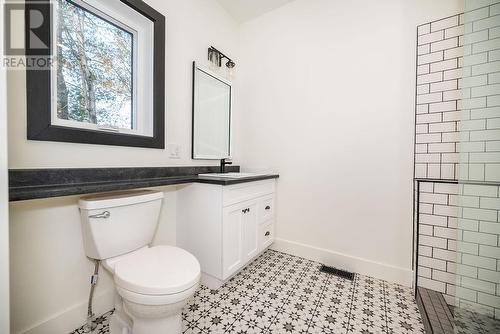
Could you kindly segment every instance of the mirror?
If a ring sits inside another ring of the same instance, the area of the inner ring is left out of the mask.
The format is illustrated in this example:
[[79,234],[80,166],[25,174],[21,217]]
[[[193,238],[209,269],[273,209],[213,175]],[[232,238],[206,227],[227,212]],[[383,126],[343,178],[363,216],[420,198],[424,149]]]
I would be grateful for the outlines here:
[[231,154],[230,150],[231,142],[231,124],[232,90],[231,83],[227,80],[194,62],[193,63],[193,104],[192,159],[219,159],[230,158]]

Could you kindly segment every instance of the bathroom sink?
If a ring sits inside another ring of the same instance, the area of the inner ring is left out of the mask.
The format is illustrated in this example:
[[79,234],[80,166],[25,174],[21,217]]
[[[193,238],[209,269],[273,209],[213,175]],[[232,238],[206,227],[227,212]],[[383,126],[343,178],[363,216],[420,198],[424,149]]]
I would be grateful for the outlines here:
[[259,173],[240,173],[232,172],[230,173],[215,173],[201,174],[197,175],[200,177],[211,178],[209,177],[218,178],[223,178],[236,179],[253,177],[265,175],[267,174]]

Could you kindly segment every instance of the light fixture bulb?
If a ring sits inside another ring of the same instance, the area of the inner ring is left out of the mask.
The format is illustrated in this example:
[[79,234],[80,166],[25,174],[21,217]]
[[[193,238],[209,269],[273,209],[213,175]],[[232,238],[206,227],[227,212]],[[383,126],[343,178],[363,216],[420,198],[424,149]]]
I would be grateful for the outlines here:
[[234,78],[235,70],[234,72],[235,63],[231,60],[229,59],[226,64],[227,70],[228,68],[228,73],[229,79],[233,79]]
[[212,49],[209,53],[209,58],[210,66],[209,66],[212,71],[214,71],[218,70],[220,59],[220,55],[217,51],[213,50]]
[[228,76],[230,80],[234,79],[235,73],[234,67],[230,67],[232,68],[228,68]]

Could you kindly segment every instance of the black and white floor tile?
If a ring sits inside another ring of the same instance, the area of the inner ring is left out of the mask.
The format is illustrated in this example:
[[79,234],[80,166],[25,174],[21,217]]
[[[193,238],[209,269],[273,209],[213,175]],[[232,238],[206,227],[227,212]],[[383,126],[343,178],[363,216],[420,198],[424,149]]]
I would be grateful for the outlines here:
[[[92,332],[92,334],[109,334],[109,318],[113,313],[113,311],[110,311],[98,317],[95,320],[96,327]],[[83,326],[78,329],[70,333],[71,334],[80,334],[89,333],[85,326]]]
[[[198,333],[214,334],[219,333],[266,333],[270,334],[289,333],[357,333],[361,334],[378,333],[396,334],[401,333],[424,333],[424,328],[411,289],[372,278],[358,275],[351,281],[318,271],[321,264],[279,252],[268,250],[218,290],[210,290],[202,285],[188,304],[183,315],[183,334]],[[107,333],[108,326],[105,320],[94,333]],[[84,333],[80,329],[70,334]]]
[[494,319],[488,316],[473,312],[463,309],[457,308],[453,308],[454,323],[455,333],[460,334],[483,334],[500,333],[500,320]]

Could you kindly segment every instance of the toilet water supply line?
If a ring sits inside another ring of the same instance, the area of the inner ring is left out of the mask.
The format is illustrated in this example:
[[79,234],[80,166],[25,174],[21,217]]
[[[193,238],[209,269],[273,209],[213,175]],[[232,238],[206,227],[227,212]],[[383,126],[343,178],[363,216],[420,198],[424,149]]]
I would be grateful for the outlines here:
[[92,332],[97,326],[97,325],[94,321],[94,316],[92,308],[92,305],[94,290],[98,280],[98,275],[100,262],[101,261],[96,259],[95,262],[94,272],[91,276],[91,285],[88,303],[88,307],[87,320],[85,331],[86,332]]

